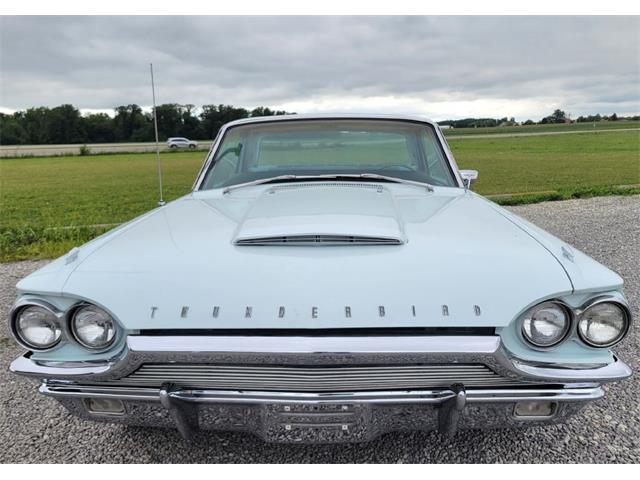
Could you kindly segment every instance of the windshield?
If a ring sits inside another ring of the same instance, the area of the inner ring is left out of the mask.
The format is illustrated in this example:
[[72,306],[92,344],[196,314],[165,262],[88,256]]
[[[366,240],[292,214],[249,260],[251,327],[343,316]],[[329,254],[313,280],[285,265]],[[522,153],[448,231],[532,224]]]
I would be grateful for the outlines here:
[[371,173],[441,186],[457,186],[433,127],[423,124],[400,121],[374,120],[299,120],[270,122],[242,125],[230,128],[225,134],[202,184],[202,189],[220,188],[283,175],[309,176]]

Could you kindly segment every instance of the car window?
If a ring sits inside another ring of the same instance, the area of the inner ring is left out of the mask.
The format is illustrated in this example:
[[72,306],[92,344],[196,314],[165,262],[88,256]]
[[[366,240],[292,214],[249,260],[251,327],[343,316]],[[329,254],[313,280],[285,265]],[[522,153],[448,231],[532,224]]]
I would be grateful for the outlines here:
[[447,186],[456,186],[441,146],[433,128],[426,124],[398,121],[376,120],[301,120],[269,122],[243,125],[230,128],[226,133],[203,183],[203,188],[217,188],[273,176],[290,174],[305,175],[374,173]]
[[[426,131],[425,134],[421,136],[421,141],[426,157],[427,167],[432,178],[438,180],[433,183],[441,184],[445,182],[450,178],[450,173],[445,162],[442,161],[442,154],[440,149],[436,148],[436,139],[430,137]],[[435,136],[435,132],[430,134]]]
[[408,167],[416,166],[417,162],[410,150],[407,136],[400,133],[373,132],[344,130],[327,132],[320,137],[313,135],[302,135],[298,133],[270,134],[261,135],[256,140],[256,154],[251,158],[252,167],[256,169],[280,168],[284,165],[300,168],[331,166],[341,167],[356,165],[364,167],[371,166],[375,167],[395,164]]

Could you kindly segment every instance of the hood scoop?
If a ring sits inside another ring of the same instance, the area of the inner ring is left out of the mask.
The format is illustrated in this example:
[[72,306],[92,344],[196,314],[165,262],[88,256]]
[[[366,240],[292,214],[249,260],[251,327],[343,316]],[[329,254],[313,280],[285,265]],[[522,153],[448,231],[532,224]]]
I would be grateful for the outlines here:
[[244,219],[240,222],[232,240],[233,244],[239,246],[340,246],[373,245],[403,245],[406,241],[402,220],[398,214],[394,199],[388,189],[379,185],[339,183],[325,183],[312,185],[289,185],[269,189],[255,199],[249,208]]
[[400,245],[404,243],[402,240],[395,238],[373,237],[367,236],[325,235],[299,235],[295,236],[262,237],[236,240],[235,244],[241,246],[322,246],[369,245]]

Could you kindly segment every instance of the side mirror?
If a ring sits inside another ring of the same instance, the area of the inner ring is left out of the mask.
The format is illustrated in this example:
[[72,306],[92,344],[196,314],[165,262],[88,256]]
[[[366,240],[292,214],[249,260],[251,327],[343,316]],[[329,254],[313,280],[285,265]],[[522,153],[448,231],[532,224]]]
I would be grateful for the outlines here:
[[464,185],[466,189],[470,188],[470,186],[476,182],[478,178],[478,171],[476,170],[460,170],[460,174],[462,178]]

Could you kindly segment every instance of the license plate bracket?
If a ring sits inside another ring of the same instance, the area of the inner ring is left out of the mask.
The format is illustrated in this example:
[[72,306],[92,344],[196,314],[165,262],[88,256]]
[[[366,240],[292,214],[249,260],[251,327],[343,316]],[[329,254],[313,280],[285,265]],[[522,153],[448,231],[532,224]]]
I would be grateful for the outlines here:
[[293,403],[295,404],[271,405],[266,405],[263,412],[264,432],[265,436],[268,441],[307,443],[330,442],[351,442],[365,439],[372,435],[369,431],[371,411],[369,405],[363,404],[309,404]]

